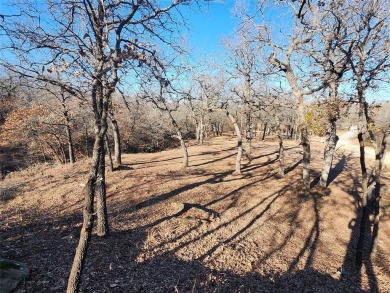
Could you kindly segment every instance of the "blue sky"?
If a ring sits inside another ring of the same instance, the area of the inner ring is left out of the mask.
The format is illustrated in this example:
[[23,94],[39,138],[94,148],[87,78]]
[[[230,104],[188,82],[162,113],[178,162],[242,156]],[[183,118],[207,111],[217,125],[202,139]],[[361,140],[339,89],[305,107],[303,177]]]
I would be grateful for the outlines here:
[[193,49],[194,49],[198,52],[206,53],[204,54],[208,55],[222,51],[221,39],[228,36],[233,32],[234,28],[237,23],[237,19],[232,15],[231,10],[234,8],[235,2],[234,0],[227,0],[229,1],[219,2],[214,2],[212,1],[202,5],[201,11],[190,11],[186,8],[183,14],[187,18],[190,29],[187,36]]

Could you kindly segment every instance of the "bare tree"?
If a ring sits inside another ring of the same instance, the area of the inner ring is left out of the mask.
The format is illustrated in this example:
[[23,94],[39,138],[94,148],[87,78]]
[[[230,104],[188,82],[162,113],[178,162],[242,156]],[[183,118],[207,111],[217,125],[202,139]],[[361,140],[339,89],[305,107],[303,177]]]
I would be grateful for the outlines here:
[[[171,1],[164,7],[153,1],[142,0],[134,1],[63,0],[55,2],[49,1],[43,5],[34,1],[25,1],[15,4],[14,10],[20,11],[20,16],[6,18],[2,24],[1,29],[8,38],[2,49],[14,51],[14,57],[0,62],[8,69],[36,79],[58,85],[69,91],[76,84],[88,88],[95,119],[95,140],[92,157],[92,162],[85,192],[84,220],[77,249],[68,284],[68,293],[77,291],[94,219],[94,211],[93,204],[96,190],[97,194],[97,233],[101,236],[108,236],[108,227],[105,184],[104,141],[106,134],[110,100],[121,77],[120,71],[123,67],[135,69],[138,65],[149,66],[155,55],[157,48],[153,46],[153,39],[160,43],[160,47],[176,48],[172,38],[176,31],[179,14],[173,14],[171,10],[186,1]],[[52,76],[52,72],[59,72],[61,81]]]
[[[333,155],[338,141],[337,131],[337,121],[340,116],[340,107],[344,104],[340,98],[340,84],[344,81],[342,80],[349,68],[349,57],[351,53],[353,42],[350,42],[351,33],[347,29],[348,24],[351,20],[351,16],[348,12],[348,3],[333,1],[327,3],[325,2],[318,6],[316,14],[317,16],[317,24],[315,41],[310,41],[305,48],[307,55],[315,60],[316,74],[322,77],[323,83],[327,85],[325,89],[325,93],[328,97],[321,103],[321,111],[325,112],[326,122],[326,143],[324,151],[324,161],[320,179],[320,186],[324,188],[326,187],[333,159]],[[313,27],[312,23],[305,22],[304,16],[301,16],[301,20],[306,27]]]
[[243,109],[245,118],[245,137],[246,139],[245,154],[249,161],[251,160],[251,142],[253,135],[253,113],[252,105],[253,101],[256,96],[255,87],[261,80],[260,63],[261,59],[262,47],[256,43],[256,32],[248,22],[243,22],[238,28],[234,38],[225,40],[224,43],[225,51],[228,57],[227,71],[228,77],[232,84],[232,91],[236,94],[243,105]]
[[[380,195],[380,184],[381,162],[386,151],[387,135],[387,128],[383,129],[383,133],[382,138],[378,140],[375,130],[375,121],[370,114],[369,104],[366,99],[366,94],[368,90],[380,84],[387,75],[390,64],[390,60],[388,55],[390,35],[389,36],[390,26],[390,9],[388,1],[374,0],[376,1],[356,1],[351,2],[350,9],[352,20],[347,28],[351,30],[351,41],[354,44],[352,54],[349,55],[349,60],[353,75],[354,83],[359,109],[359,115],[358,138],[360,146],[360,162],[362,175],[361,214],[361,219],[359,225],[359,237],[356,250],[356,257],[355,261],[357,268],[361,268],[363,261],[363,248],[367,232],[367,223],[369,220],[369,203],[370,199],[369,188],[370,177],[367,170],[365,147],[365,142],[364,138],[367,134],[376,151],[376,162],[373,174],[372,181],[375,185],[375,198],[373,199],[376,205],[379,205]],[[378,229],[379,222],[376,223],[376,232]],[[347,48],[343,50],[347,53]],[[375,217],[377,221],[377,214]]]
[[[261,44],[266,46],[266,50],[270,50],[269,62],[275,66],[283,75],[286,79],[290,87],[295,98],[295,104],[298,111],[298,129],[301,141],[303,153],[303,157],[302,166],[303,166],[302,175],[303,186],[306,191],[310,189],[310,163],[311,155],[308,125],[305,116],[305,109],[304,96],[311,95],[325,86],[310,73],[310,61],[308,56],[304,54],[304,46],[311,41],[315,33],[314,29],[317,23],[316,12],[312,6],[301,6],[301,3],[297,3],[286,1],[285,7],[289,9],[290,14],[284,17],[292,17],[288,20],[294,27],[284,34],[289,43],[285,45],[276,43],[273,39],[274,35],[268,23],[262,22],[260,28],[260,36],[259,40]],[[310,18],[311,26],[307,26],[301,18],[294,17],[299,14]],[[251,17],[248,21],[254,22]],[[300,65],[306,63],[304,67]]]
[[[170,122],[174,128],[176,133],[173,137],[179,140],[181,146],[183,157],[183,162],[182,166],[184,170],[189,165],[188,160],[188,152],[183,133],[173,114],[179,107],[182,101],[188,94],[181,87],[181,78],[187,71],[186,66],[182,66],[183,62],[178,65],[174,64],[174,62],[167,62],[172,66],[165,65],[160,67],[161,69],[156,66],[151,67],[150,70],[144,70],[145,78],[141,79],[141,83],[140,86],[141,90],[140,94],[141,98],[153,103],[159,110],[165,112],[168,116]],[[142,82],[142,80],[147,80],[147,82]]]

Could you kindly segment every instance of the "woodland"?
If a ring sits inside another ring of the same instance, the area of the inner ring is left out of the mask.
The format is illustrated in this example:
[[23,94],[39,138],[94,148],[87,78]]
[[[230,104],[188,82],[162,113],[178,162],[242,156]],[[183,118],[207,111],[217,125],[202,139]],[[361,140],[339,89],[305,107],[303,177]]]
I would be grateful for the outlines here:
[[30,275],[21,282],[15,292],[214,292],[390,292],[390,163],[386,153],[389,149],[390,131],[389,71],[390,65],[390,3],[386,0],[314,1],[309,0],[261,1],[237,1],[231,13],[238,21],[233,34],[223,37],[220,56],[202,56],[185,41],[185,33],[190,33],[186,11],[203,14],[207,5],[224,5],[223,1],[155,0],[54,0],[40,1],[25,0],[7,2],[8,11],[0,11],[0,258],[20,260],[30,267]]

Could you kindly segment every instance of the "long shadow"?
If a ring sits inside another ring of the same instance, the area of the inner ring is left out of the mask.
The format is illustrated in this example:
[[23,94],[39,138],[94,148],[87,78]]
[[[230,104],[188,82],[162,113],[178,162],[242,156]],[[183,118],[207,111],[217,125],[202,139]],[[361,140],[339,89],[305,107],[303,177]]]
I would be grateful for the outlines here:
[[312,189],[319,183],[321,176],[322,175],[319,175],[315,176],[315,177],[310,184],[310,189]]
[[[171,252],[155,256],[146,256],[143,246],[148,236],[149,231],[139,226],[133,229],[113,230],[110,237],[104,239],[93,236],[89,247],[87,259],[82,277],[81,292],[221,292],[343,292],[353,284],[347,279],[339,281],[326,274],[321,273],[307,266],[303,270],[292,272],[283,272],[277,275],[272,274],[264,276],[254,272],[242,274],[236,274],[228,269],[211,269],[205,266],[199,259],[184,261]],[[31,264],[32,272],[29,278],[19,286],[18,292],[64,292],[66,288],[66,282],[73,257],[74,250],[77,244],[81,214],[75,213],[62,216],[54,215],[45,218],[38,214],[34,215],[35,220],[18,228],[1,226],[0,254]],[[282,195],[293,187],[289,186],[281,189],[256,203],[240,214],[240,218],[235,218],[228,224],[232,224],[251,212],[259,210],[258,214],[226,241],[230,242],[240,237],[270,210],[272,206]],[[215,230],[201,235],[199,239],[204,238]],[[212,201],[203,206],[211,206],[216,201]],[[315,242],[312,237],[311,245]],[[363,292],[357,290],[353,292]]]
[[312,191],[309,195],[302,195],[305,197],[310,197],[313,202],[313,207],[315,219],[312,227],[307,237],[303,246],[299,252],[290,265],[288,271],[292,271],[296,266],[307,250],[309,252],[308,256],[305,264],[305,269],[309,269],[313,262],[314,254],[317,248],[320,234],[320,227],[319,204],[318,197],[321,195]]
[[246,165],[241,169],[244,171],[252,171],[259,168],[267,166],[276,162],[277,162],[278,158],[277,156],[275,159],[269,160],[263,163],[257,164]]
[[213,177],[203,181],[201,181],[186,185],[169,192],[161,194],[157,196],[139,203],[133,206],[133,209],[137,210],[143,208],[151,206],[165,200],[169,199],[178,195],[184,192],[203,185],[208,184],[214,184],[220,182],[224,178],[229,175],[233,173],[234,172],[230,170],[225,172],[214,175]]
[[294,170],[296,168],[302,163],[303,159],[301,159],[295,163],[294,164],[290,166],[285,169],[285,174],[287,174]]
[[[280,190],[275,192],[268,196],[264,198],[259,202],[240,214],[236,217],[219,225],[216,227],[190,240],[183,243],[182,243],[170,251],[171,253],[176,252],[182,248],[202,239],[212,234],[221,229],[230,225],[234,222],[239,220],[260,206],[269,199],[277,195],[272,201],[271,203],[272,203],[278,198],[281,196],[283,190],[284,190],[288,187],[285,187]],[[253,221],[252,220],[249,226],[243,229],[235,236],[232,239],[243,233],[249,227],[253,225],[253,224],[257,219]],[[210,255],[213,251],[210,251],[206,254]],[[202,260],[203,258],[207,256],[205,255],[198,260]],[[268,211],[269,207],[265,209]],[[264,211],[265,212],[260,215],[262,215],[266,212]],[[218,247],[215,247],[214,250]]]
[[[271,207],[274,202],[284,194],[285,187],[283,189],[265,198],[251,208],[249,209],[238,217],[229,222],[230,223],[237,220],[244,215],[252,211],[256,208],[260,206],[267,200],[274,196],[272,199],[259,214],[252,219],[247,225],[235,233],[235,234],[228,238],[223,241],[222,244],[227,244],[231,242],[246,231],[256,223]],[[203,260],[207,257],[213,254],[220,246],[220,244],[216,245],[207,252],[200,257],[197,259],[201,261]]]
[[[256,184],[261,181],[265,180],[269,178],[268,176],[265,177],[260,179],[260,180],[252,182],[246,185],[243,185],[228,193],[222,196],[221,197],[211,201],[201,206],[205,209],[209,209],[209,207],[217,203],[229,198],[233,196],[239,192],[248,188],[251,186]],[[167,216],[156,221],[148,224],[141,227],[140,228],[144,229],[153,227],[171,219],[179,217],[183,215],[187,210],[183,208],[182,210],[174,214]],[[201,225],[199,224],[187,231],[175,237],[175,241],[181,240],[183,238],[198,227]],[[171,242],[171,240],[167,240],[160,243],[154,248],[157,248],[162,247],[166,244]],[[276,173],[272,175],[276,177]],[[228,209],[232,206],[230,206],[226,209]],[[212,210],[210,211],[214,212],[216,211]]]
[[230,154],[226,156],[219,158],[209,161],[202,163],[195,164],[191,164],[191,166],[197,167],[198,166],[206,165],[220,161],[221,161],[228,158],[236,155],[236,153],[232,153],[234,154]]
[[[130,166],[139,165],[150,164],[166,162],[175,160],[183,158],[180,156],[178,157],[176,157],[158,160],[147,161],[143,162],[139,162],[135,161],[134,163],[128,164],[122,164],[125,165]],[[236,149],[233,147],[231,148],[229,148],[221,150],[210,152],[202,152],[201,154],[193,155],[189,155],[189,158],[207,155],[216,154],[231,150]],[[198,165],[194,165],[192,166],[196,166]]]
[[[142,246],[148,236],[145,230],[134,229],[112,231],[111,236],[107,238],[92,237],[81,281],[81,292],[108,292],[112,293],[129,292],[262,292],[322,292],[330,287],[336,292],[342,292],[346,285],[345,282],[335,280],[329,275],[321,273],[312,269],[307,269],[292,273],[287,272],[277,276],[262,276],[256,273],[250,273],[242,275],[236,274],[228,270],[219,270],[207,268],[200,262],[196,260],[185,261],[170,253],[148,258],[142,258]],[[47,223],[41,222],[29,228],[28,237],[14,245],[14,257],[19,256],[19,260],[34,265],[30,277],[17,288],[18,292],[34,292],[38,293],[51,292],[57,293],[66,291],[66,281],[74,252],[74,248],[77,244],[77,238],[61,237],[69,233],[61,228],[57,230],[52,227],[61,227],[68,222],[67,218],[63,218]],[[10,235],[0,244],[4,246],[11,245],[14,241]]]
[[228,148],[216,151],[204,151],[199,154],[195,155],[191,155],[188,157],[195,157],[207,155],[212,155],[217,154],[228,151],[233,150],[237,149],[235,148],[237,147],[231,147],[229,148]]
[[141,162],[137,162],[135,161],[131,164],[130,164],[131,166],[138,165],[150,164],[157,163],[166,162],[175,160],[183,158],[180,155],[179,157],[167,158],[168,159],[157,160]]
[[346,155],[343,154],[341,158],[335,166],[331,170],[328,178],[327,185],[327,186],[333,182],[342,172],[344,169],[347,159]]
[[[355,260],[357,244],[359,236],[360,225],[359,225],[362,214],[361,200],[358,188],[360,183],[353,173],[349,174],[350,179],[353,183],[352,188],[349,192],[354,201],[353,203],[356,209],[356,217],[352,219],[349,224],[351,231],[350,239],[347,248],[343,263],[340,268],[341,280],[347,280],[352,279],[357,286],[361,287],[362,283],[362,275],[363,271],[356,267]],[[365,229],[365,242],[363,254],[363,265],[369,282],[370,292],[379,292],[378,284],[373,267],[370,253],[371,253],[370,247],[372,235],[371,232],[371,224],[368,220]]]
[[[263,157],[270,156],[275,154],[279,154],[279,151],[278,150],[267,154],[263,154],[258,156],[252,157],[252,161],[256,159],[262,158]],[[294,147],[289,147],[285,148],[285,151],[293,149],[298,147],[300,146],[292,146]]]
[[[259,266],[273,256],[274,254],[283,249],[289,244],[290,240],[294,235],[294,229],[295,228],[291,228],[289,233],[285,236],[283,242],[277,246],[276,246],[267,253],[260,259],[257,261],[256,266]],[[289,225],[290,227],[294,227],[297,221],[299,208],[295,208],[297,209],[291,211],[290,214]],[[271,220],[280,213],[276,212],[271,216],[270,215],[269,220]]]

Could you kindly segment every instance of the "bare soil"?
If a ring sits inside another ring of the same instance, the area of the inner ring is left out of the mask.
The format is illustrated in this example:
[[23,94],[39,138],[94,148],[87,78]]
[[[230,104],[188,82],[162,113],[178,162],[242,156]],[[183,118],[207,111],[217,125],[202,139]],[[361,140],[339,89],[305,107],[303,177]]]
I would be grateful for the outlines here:
[[[358,233],[360,181],[358,154],[348,147],[338,148],[335,158],[329,188],[323,192],[315,186],[309,196],[301,193],[300,147],[296,141],[286,141],[286,158],[287,174],[282,178],[278,177],[277,140],[255,141],[253,147],[253,159],[250,163],[243,159],[243,171],[241,175],[233,174],[236,150],[234,137],[225,136],[211,139],[201,146],[189,142],[190,168],[181,171],[181,151],[177,149],[151,154],[129,154],[123,156],[124,165],[115,172],[107,171],[108,208],[111,233],[107,239],[92,237],[82,281],[82,292],[390,292],[390,217],[383,213],[380,222],[378,251],[370,257],[367,252],[364,265],[360,272],[353,269],[354,255]],[[89,160],[82,160],[73,165],[37,165],[23,171],[11,173],[1,182],[0,229],[0,256],[24,262],[31,267],[31,275],[15,292],[64,292],[82,220],[82,190],[88,172]],[[312,179],[320,173],[324,144],[320,140],[312,140]],[[386,165],[382,177],[385,188],[390,185],[390,168]],[[390,199],[389,193],[382,193],[384,199]],[[367,236],[367,250],[371,239]]]

